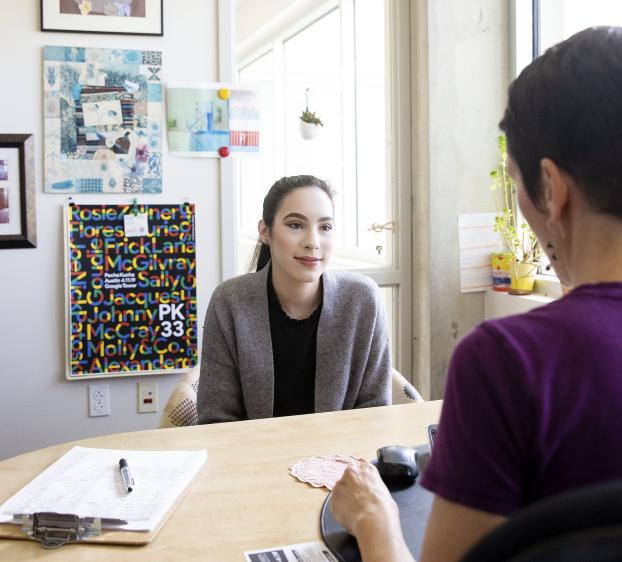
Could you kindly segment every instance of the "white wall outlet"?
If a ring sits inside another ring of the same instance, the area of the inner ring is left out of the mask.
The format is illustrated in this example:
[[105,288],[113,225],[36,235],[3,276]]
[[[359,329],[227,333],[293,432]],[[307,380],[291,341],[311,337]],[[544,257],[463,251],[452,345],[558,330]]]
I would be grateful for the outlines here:
[[140,381],[138,384],[138,413],[149,413],[158,411],[158,404],[157,381]]
[[88,387],[89,411],[89,417],[108,416],[110,415],[110,401],[109,384],[89,384]]

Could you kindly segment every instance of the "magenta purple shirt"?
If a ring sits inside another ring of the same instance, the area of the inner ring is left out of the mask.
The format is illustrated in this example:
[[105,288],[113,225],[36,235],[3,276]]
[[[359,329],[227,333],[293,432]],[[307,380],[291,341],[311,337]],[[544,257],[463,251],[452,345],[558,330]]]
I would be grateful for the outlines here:
[[448,375],[441,418],[432,458],[422,478],[422,485],[445,499],[491,513],[507,515],[542,498],[574,488],[622,477],[622,282],[579,286],[565,297],[528,313],[481,323],[462,340],[453,354]]

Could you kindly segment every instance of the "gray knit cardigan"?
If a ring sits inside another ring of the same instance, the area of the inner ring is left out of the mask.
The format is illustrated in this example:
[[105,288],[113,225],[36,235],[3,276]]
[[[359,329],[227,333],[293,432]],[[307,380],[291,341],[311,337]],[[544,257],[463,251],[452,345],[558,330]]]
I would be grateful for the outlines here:
[[[225,281],[216,288],[209,303],[204,330],[200,380],[198,391],[198,424],[272,417],[274,398],[274,372],[267,292],[268,265],[260,271],[244,275]],[[390,404],[391,388],[390,351],[385,317],[377,286],[368,277],[348,272],[325,271],[321,278],[323,285],[323,305],[318,324],[315,391],[315,412],[321,412]]]

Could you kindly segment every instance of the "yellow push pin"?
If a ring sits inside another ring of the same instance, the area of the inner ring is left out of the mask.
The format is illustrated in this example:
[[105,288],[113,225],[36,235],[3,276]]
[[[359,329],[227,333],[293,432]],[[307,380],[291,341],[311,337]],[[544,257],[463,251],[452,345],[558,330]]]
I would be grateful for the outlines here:
[[218,96],[223,100],[227,100],[229,99],[231,95],[231,91],[227,88],[222,88],[218,90]]

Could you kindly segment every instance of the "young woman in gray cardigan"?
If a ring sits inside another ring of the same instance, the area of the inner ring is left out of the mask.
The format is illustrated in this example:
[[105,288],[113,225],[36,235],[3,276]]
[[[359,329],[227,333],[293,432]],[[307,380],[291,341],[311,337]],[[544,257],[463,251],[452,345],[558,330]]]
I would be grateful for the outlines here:
[[226,281],[217,287],[210,300],[205,323],[198,398],[199,423],[211,423],[385,405],[390,403],[390,353],[386,323],[377,285],[367,277],[353,273],[326,270],[333,246],[333,192],[326,182],[312,176],[284,177],[273,185],[264,201],[262,219],[259,223],[260,240],[256,253],[257,271]]

